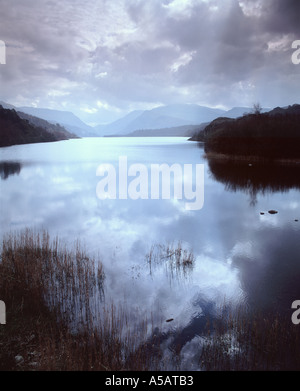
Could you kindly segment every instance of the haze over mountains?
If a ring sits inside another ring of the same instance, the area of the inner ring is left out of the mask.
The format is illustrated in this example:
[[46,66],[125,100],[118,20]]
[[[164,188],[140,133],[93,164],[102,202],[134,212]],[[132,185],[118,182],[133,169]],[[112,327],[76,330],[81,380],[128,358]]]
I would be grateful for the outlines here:
[[[43,119],[53,124],[59,124],[70,132],[75,134],[80,137],[123,136],[145,136],[191,136],[191,132],[195,130],[197,126],[210,122],[219,117],[237,118],[245,113],[251,112],[252,108],[246,107],[235,107],[228,111],[191,104],[182,104],[162,106],[149,110],[142,111],[140,110],[133,111],[122,118],[109,124],[100,125],[93,127],[86,124],[71,112],[41,108],[29,107],[17,107],[0,101],[0,103],[4,108],[13,109],[20,112]],[[264,113],[270,109],[263,109]]]
[[41,108],[23,107],[19,107],[18,110],[27,114],[41,118],[49,122],[54,123],[58,123],[63,126],[69,131],[76,134],[81,137],[86,137],[94,135],[93,128],[89,126],[82,121],[76,116],[72,112],[55,110]]
[[[138,112],[134,119],[128,122],[128,116],[125,117],[105,127],[101,126],[95,128],[104,135],[111,135],[115,134],[122,135],[126,135],[133,132],[147,129],[152,130],[177,127],[187,125],[199,125],[204,122],[209,122],[223,114],[222,110],[199,106],[197,105],[179,104],[177,105],[171,105],[158,107],[151,110],[147,110],[142,112]],[[128,114],[131,118],[132,113]]]
[[13,109],[19,113],[24,113],[31,116],[37,117],[46,121],[53,124],[58,124],[64,127],[68,131],[80,137],[96,136],[97,135],[93,132],[93,128],[86,124],[71,112],[65,111],[56,110],[40,108],[30,107],[17,107],[2,101],[0,101],[0,105],[7,109]]
[[41,118],[35,117],[29,115],[10,108],[3,108],[0,104],[0,147],[5,147],[15,145],[34,143],[51,142],[65,140],[78,137],[70,133],[64,128],[61,125],[49,123]]

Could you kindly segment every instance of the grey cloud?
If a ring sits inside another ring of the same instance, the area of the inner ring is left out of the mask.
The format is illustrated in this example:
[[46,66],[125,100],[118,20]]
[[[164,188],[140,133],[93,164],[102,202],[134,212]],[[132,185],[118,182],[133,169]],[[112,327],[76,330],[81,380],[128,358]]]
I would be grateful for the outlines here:
[[[291,63],[291,44],[293,39],[300,39],[300,26],[298,19],[300,4],[298,0],[244,0],[239,2],[234,0],[185,1],[189,11],[170,12],[175,3],[170,0],[117,0],[113,2],[103,1],[64,0],[60,2],[43,0],[13,0],[9,3],[0,0],[1,13],[0,20],[0,38],[6,42],[8,47],[8,65],[0,68],[1,98],[14,103],[21,100],[23,105],[36,101],[40,105],[73,110],[79,117],[83,106],[95,109],[97,100],[118,108],[122,111],[144,102],[149,104],[192,103],[233,106],[242,104],[249,105],[258,100],[265,106],[274,106],[294,103],[298,98],[297,84],[300,76],[300,68]],[[250,7],[259,6],[259,13],[243,13],[243,3]],[[54,99],[47,94],[53,90],[58,92]],[[270,51],[270,42],[275,48]]]
[[267,0],[262,2],[264,15],[262,19],[265,27],[268,31],[273,32],[287,34],[295,34],[296,37],[298,33],[298,40],[300,33],[300,25],[299,21],[300,11],[300,2],[297,0]]

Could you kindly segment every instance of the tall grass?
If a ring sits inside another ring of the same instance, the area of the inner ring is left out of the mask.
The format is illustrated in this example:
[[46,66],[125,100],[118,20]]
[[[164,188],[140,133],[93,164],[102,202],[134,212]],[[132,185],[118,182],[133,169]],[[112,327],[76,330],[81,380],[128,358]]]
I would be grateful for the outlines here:
[[[105,302],[104,297],[105,276],[101,262],[87,256],[77,242],[71,251],[59,244],[58,240],[51,241],[47,232],[37,233],[27,230],[22,233],[9,235],[4,238],[1,251],[0,268],[0,298],[6,303],[7,315],[7,324],[0,327],[0,370],[37,370],[84,371],[165,370],[181,368],[181,350],[184,345],[180,339],[180,335],[186,335],[189,328],[189,323],[181,328],[172,328],[165,332],[143,315],[136,314],[132,315],[126,308]],[[300,370],[300,336],[297,326],[292,323],[290,317],[279,313],[250,311],[243,307],[231,308],[229,304],[224,304],[213,318],[208,312],[205,316],[206,328],[199,323],[198,329],[193,331],[200,339],[198,351],[192,353],[199,358],[198,370]],[[192,270],[195,261],[191,252],[183,250],[182,244],[175,246],[167,246],[153,247],[148,256],[150,269],[158,262],[166,263],[167,268],[175,272]],[[166,346],[172,347],[176,342],[176,349],[169,348],[169,355],[165,355]]]
[[175,277],[180,280],[182,277],[186,277],[191,274],[195,265],[195,259],[194,255],[192,251],[184,247],[182,243],[178,242],[177,244],[173,244],[175,243],[165,245],[161,244],[157,244],[152,246],[149,252],[146,256],[146,261],[149,267],[150,274],[152,274],[154,268],[164,265],[167,275],[171,282]]
[[224,307],[221,316],[210,323],[206,335],[205,341],[201,348],[200,364],[201,370],[244,371],[287,371],[300,369],[300,336],[298,328],[291,322],[291,318],[285,314],[274,312],[267,312],[263,313],[256,311],[250,311],[240,305],[236,308],[230,309]]
[[[106,306],[103,302],[104,273],[102,263],[88,257],[77,243],[72,251],[60,246],[57,239],[51,242],[47,231],[40,234],[27,230],[22,233],[7,236],[3,240],[0,265],[0,298],[5,301],[7,309],[7,325],[0,330],[0,339],[2,348],[0,352],[0,369],[76,370],[105,370],[146,369],[149,359],[137,349],[138,344],[147,333],[146,326],[133,329],[128,329],[129,315],[121,308],[117,308],[112,304]],[[125,366],[130,362],[130,367]]]

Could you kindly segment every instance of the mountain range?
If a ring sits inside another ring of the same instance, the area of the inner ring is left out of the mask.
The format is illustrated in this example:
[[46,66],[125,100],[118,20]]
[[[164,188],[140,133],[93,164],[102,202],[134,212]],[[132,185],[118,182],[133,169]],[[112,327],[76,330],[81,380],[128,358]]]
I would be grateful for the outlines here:
[[105,127],[101,126],[95,128],[104,135],[127,135],[133,132],[139,131],[171,128],[188,125],[199,125],[204,122],[209,122],[223,114],[223,111],[218,109],[213,109],[206,107],[195,105],[183,104],[173,105],[161,106],[153,109],[140,112],[134,112],[115,122]]
[[[252,111],[250,107],[235,107],[229,110],[224,110],[202,106],[194,104],[182,104],[161,106],[150,110],[139,110],[133,111],[123,117],[109,124],[100,125],[93,127],[86,124],[71,112],[51,109],[30,107],[17,107],[0,101],[0,103],[4,108],[16,110],[18,113],[22,113],[42,119],[54,124],[58,124],[62,126],[68,131],[80,137],[122,136],[155,136],[159,135],[174,136],[189,136],[195,131],[197,127],[202,127],[204,123],[208,123],[219,117],[236,118]],[[264,113],[270,109],[263,109]]]
[[[225,116],[231,118],[236,118],[252,111],[252,108],[246,107],[235,107],[229,110],[224,110],[206,107],[193,104],[179,104],[173,105],[161,106],[150,110],[140,111],[135,111],[130,113],[124,117],[108,125],[99,125],[94,128],[99,136],[111,136],[115,135],[122,136],[146,136],[167,134],[171,136],[189,136],[193,127],[208,123],[221,116]],[[182,133],[178,132],[178,127],[182,127]],[[263,112],[270,111],[266,107]],[[187,125],[191,126],[187,129],[184,129]]]

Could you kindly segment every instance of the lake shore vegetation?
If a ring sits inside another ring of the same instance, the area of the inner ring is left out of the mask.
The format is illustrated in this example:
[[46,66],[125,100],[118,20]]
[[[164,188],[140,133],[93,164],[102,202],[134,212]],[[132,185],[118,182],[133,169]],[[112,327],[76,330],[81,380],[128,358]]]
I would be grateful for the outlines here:
[[[95,317],[96,303],[102,303],[101,299],[105,282],[105,273],[101,261],[90,259],[77,243],[73,251],[61,247],[57,239],[51,242],[48,232],[37,233],[30,230],[17,234],[10,234],[3,239],[0,264],[0,297],[7,305],[7,325],[0,325],[0,370],[19,371],[95,371],[158,370],[162,368],[163,352],[159,345],[155,344],[161,337],[158,330],[149,334],[147,319],[140,319],[140,330],[128,331],[129,315],[112,304],[107,306],[100,318]],[[262,313],[250,311],[244,306],[233,307],[225,303],[217,317],[206,319],[206,327],[199,336],[198,363],[198,370],[300,370],[300,337],[297,326],[292,323],[290,317],[276,312]],[[193,264],[196,260],[190,252],[186,258],[181,246],[176,247],[166,247],[170,252],[162,251],[166,259],[162,262],[173,260],[183,266],[186,259]],[[173,362],[179,353],[173,352]]]

